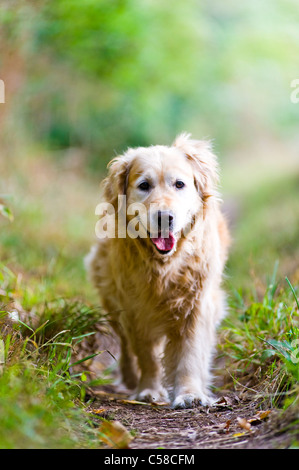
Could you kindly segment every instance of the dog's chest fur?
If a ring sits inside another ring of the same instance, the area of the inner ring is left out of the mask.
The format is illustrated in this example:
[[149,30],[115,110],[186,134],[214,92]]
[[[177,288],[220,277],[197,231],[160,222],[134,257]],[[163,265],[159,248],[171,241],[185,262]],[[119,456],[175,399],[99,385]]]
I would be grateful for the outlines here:
[[152,323],[158,319],[161,324],[168,324],[174,321],[185,323],[187,317],[192,315],[195,305],[199,302],[203,284],[209,275],[210,267],[209,263],[201,261],[200,254],[191,256],[179,261],[174,257],[166,263],[159,263],[152,259],[144,260],[139,256],[136,250],[136,256],[128,255],[128,250],[122,250],[120,241],[113,240],[119,246],[117,250],[113,249],[111,252],[118,255],[109,258],[110,267],[115,289],[114,294],[120,310],[133,321],[142,316],[144,323]]

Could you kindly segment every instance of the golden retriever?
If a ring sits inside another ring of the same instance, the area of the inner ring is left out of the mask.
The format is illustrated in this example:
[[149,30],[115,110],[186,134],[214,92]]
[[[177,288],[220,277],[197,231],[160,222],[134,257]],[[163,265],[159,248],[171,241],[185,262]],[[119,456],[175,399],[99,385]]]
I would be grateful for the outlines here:
[[87,257],[88,268],[93,282],[99,292],[103,307],[110,315],[112,325],[120,340],[121,351],[120,368],[124,384],[135,391],[136,399],[146,401],[170,401],[174,408],[191,407],[199,403],[206,405],[213,403],[209,388],[211,383],[210,368],[216,337],[216,327],[225,314],[225,295],[221,287],[222,276],[229,244],[229,234],[225,220],[220,210],[220,202],[217,190],[218,176],[217,160],[211,150],[209,142],[193,140],[185,133],[178,136],[172,146],[155,146],[132,149],[110,161],[108,177],[103,181],[103,193],[105,206],[100,219],[102,231],[96,244]]

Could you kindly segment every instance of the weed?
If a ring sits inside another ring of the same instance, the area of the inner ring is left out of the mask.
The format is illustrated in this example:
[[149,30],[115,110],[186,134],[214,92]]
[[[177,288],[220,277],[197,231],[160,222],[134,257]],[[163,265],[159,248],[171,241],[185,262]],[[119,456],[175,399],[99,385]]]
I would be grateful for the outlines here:
[[276,270],[261,300],[252,299],[246,303],[238,291],[231,300],[231,307],[234,312],[238,311],[238,318],[234,313],[226,321],[222,333],[221,352],[229,358],[228,367],[233,377],[238,377],[238,381],[255,390],[270,401],[272,405],[282,404],[284,397],[292,395],[295,400],[299,379],[298,355],[299,351],[299,329],[298,298],[289,280],[278,290],[279,283],[275,282]]
[[[0,367],[0,419],[1,423],[0,434],[0,448],[42,448],[99,447],[100,443],[97,431],[93,427],[85,410],[86,391],[89,385],[88,374],[76,368],[102,352],[99,351],[75,361],[77,346],[86,338],[94,334],[93,330],[98,321],[104,321],[98,308],[88,306],[77,301],[69,302],[61,299],[36,306],[34,316],[22,311],[22,316],[28,318],[28,323],[18,318],[12,318],[10,308],[14,303],[14,294],[16,290],[16,277],[10,269],[2,265],[0,288],[2,301],[0,316],[1,345],[0,352],[2,356]],[[18,285],[19,295],[22,286]]]

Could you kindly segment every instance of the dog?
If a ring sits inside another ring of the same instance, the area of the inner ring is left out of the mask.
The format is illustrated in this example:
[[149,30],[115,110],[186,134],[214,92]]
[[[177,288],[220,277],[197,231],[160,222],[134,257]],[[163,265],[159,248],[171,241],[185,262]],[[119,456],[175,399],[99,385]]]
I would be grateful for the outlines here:
[[130,149],[110,162],[108,175],[102,183],[103,197],[106,209],[99,220],[106,220],[106,227],[114,221],[113,229],[119,228],[108,236],[101,236],[87,257],[87,263],[90,276],[101,297],[103,307],[109,314],[112,326],[119,338],[121,353],[119,363],[123,383],[130,389],[135,390],[134,399],[152,402],[170,402],[173,408],[188,408],[200,404],[204,406],[212,404],[213,400],[210,390],[211,382],[211,363],[216,341],[216,329],[226,312],[225,293],[221,287],[224,269],[230,243],[230,236],[226,221],[220,209],[221,202],[217,188],[219,180],[217,157],[212,153],[210,142],[192,139],[190,134],[183,133],[179,135],[171,146],[160,145]]

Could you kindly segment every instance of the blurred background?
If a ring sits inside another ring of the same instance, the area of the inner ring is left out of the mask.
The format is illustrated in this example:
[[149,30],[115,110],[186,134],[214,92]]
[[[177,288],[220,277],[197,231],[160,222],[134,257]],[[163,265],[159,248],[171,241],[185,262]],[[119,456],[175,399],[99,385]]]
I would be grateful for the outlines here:
[[153,0],[2,0],[0,8],[0,78],[5,84],[5,103],[0,103],[0,205],[3,216],[0,220],[0,256],[2,263],[14,270],[28,286],[23,302],[29,307],[37,300],[56,295],[82,295],[94,300],[94,293],[86,281],[82,260],[94,240],[95,210],[99,195],[99,183],[111,158],[131,146],[171,143],[179,132],[188,131],[196,138],[212,139],[221,167],[224,208],[231,225],[233,244],[227,271],[228,283],[235,289],[259,289],[277,266],[281,277],[288,275],[295,284],[299,279],[299,103],[291,101],[292,81],[299,78],[299,12],[297,0],[288,0],[239,2],[231,0],[161,2]]

